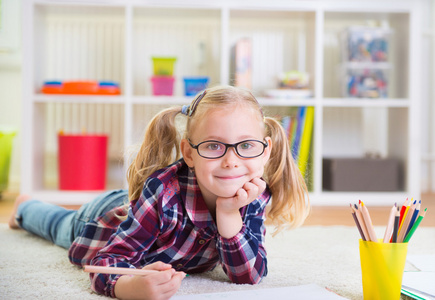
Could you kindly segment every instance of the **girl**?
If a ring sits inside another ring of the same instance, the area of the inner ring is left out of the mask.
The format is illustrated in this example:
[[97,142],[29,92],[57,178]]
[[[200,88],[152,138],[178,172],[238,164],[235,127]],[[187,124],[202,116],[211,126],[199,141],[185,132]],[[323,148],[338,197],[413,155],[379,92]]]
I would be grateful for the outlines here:
[[[209,271],[219,263],[232,282],[256,284],[267,274],[266,252],[264,247],[266,206],[273,194],[273,198],[267,216],[278,231],[286,227],[295,227],[302,224],[309,211],[308,195],[304,181],[293,160],[287,138],[280,124],[272,118],[265,118],[259,104],[250,92],[230,86],[206,89],[188,106],[169,108],[156,115],[148,126],[141,148],[128,170],[128,197],[130,201],[128,211],[121,205],[127,192],[121,190],[109,192],[82,207],[78,212],[68,211],[23,197],[18,197],[16,217],[10,221],[11,227],[21,227],[69,249],[69,256],[72,264],[151,269],[161,271],[145,276],[127,276],[103,274],[91,274],[92,288],[99,293],[118,298],[168,299],[177,291],[185,274]],[[175,124],[175,117],[181,113],[187,117],[186,129],[181,142]]]

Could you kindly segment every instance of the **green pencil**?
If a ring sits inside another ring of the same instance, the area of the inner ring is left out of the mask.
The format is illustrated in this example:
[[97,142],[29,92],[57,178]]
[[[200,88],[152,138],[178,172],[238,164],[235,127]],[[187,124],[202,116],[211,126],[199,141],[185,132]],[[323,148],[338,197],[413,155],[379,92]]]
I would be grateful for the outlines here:
[[424,217],[427,210],[427,208],[422,212],[421,212],[419,216],[415,222],[411,229],[403,241],[405,243],[409,241],[413,234],[416,230],[419,225]]

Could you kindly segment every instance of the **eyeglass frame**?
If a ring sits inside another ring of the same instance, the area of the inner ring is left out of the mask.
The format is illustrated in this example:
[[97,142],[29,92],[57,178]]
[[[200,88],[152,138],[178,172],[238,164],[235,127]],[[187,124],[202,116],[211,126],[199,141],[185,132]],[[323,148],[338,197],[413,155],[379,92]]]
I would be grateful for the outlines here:
[[[264,152],[265,149],[269,146],[267,142],[259,141],[261,140],[251,139],[245,140],[232,144],[224,143],[220,141],[214,140],[207,140],[197,144],[196,145],[191,142],[189,138],[187,140],[189,144],[192,148],[197,150],[198,155],[204,158],[209,159],[217,159],[223,157],[227,152],[229,147],[230,148],[234,148],[237,155],[242,158],[247,158],[247,159],[251,158],[255,158],[261,156]],[[221,156],[215,157],[209,157],[201,155],[198,149],[200,145],[205,143],[209,143],[210,142],[215,142],[221,144],[225,146],[225,150]],[[247,157],[240,154],[238,151],[237,146],[245,142],[250,142],[248,141],[253,141],[261,143],[263,145],[263,149],[261,153],[255,156],[251,156]]]

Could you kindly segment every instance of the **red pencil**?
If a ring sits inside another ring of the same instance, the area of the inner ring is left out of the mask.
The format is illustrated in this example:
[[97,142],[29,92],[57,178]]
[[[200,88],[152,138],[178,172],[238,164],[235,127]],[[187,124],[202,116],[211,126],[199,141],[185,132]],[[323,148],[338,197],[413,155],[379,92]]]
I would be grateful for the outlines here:
[[401,224],[402,223],[405,212],[408,205],[408,197],[402,206],[400,212],[400,217],[399,224]]

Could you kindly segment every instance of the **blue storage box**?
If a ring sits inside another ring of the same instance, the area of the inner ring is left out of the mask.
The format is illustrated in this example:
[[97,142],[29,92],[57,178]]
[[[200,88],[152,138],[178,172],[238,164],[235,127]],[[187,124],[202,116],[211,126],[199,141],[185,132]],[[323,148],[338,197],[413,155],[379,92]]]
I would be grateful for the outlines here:
[[194,96],[198,93],[206,89],[209,81],[209,77],[184,77],[185,89],[185,95],[188,96]]

